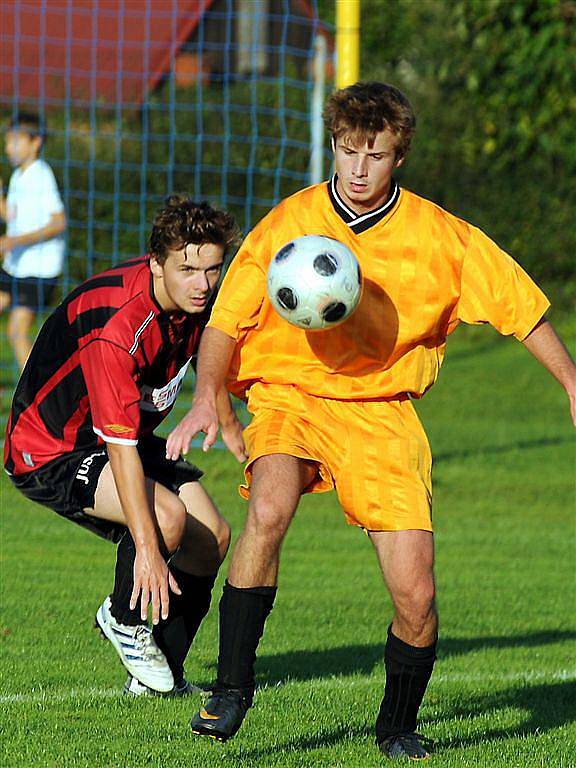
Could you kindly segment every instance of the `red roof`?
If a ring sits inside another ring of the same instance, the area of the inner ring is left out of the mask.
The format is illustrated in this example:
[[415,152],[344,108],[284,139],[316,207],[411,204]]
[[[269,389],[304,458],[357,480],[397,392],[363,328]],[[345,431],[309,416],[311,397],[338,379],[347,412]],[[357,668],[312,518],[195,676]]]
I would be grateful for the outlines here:
[[59,101],[68,97],[112,103],[141,103],[147,94],[170,69],[171,60],[195,29],[202,14],[209,9],[214,0],[52,0],[0,0],[0,47],[2,51],[0,70],[0,96],[21,99],[42,99]]

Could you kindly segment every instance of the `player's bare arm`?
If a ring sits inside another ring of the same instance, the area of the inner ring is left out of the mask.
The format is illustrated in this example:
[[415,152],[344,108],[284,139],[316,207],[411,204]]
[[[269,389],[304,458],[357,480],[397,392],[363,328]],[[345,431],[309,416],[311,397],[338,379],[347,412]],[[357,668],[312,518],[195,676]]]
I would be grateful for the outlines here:
[[134,584],[130,604],[131,609],[135,608],[139,599],[141,607],[141,618],[146,621],[149,603],[152,607],[152,622],[157,625],[161,616],[166,620],[169,610],[169,589],[180,595],[180,590],[160,551],[156,522],[152,513],[146,491],[144,472],[136,446],[107,443],[107,449],[111,467],[126,522],[136,546],[136,557],[134,565]]
[[217,404],[218,394],[222,389],[232,356],[236,340],[219,330],[209,327],[203,333],[198,355],[196,391],[192,408],[167,438],[166,457],[174,461],[188,452],[193,436],[202,431],[205,435],[202,448],[205,452],[213,445],[216,439],[219,425]]
[[571,416],[576,427],[576,366],[567,349],[549,321],[542,319],[523,341],[524,345],[539,362],[551,373],[564,388],[570,400]]
[[235,413],[228,393],[224,385],[220,390],[217,397],[216,405],[221,432],[223,441],[228,449],[235,457],[240,462],[246,461],[247,455],[243,438],[243,426]]
[[28,246],[54,238],[66,230],[66,217],[64,212],[53,213],[48,224],[41,228],[21,235],[13,236],[4,236],[0,238],[0,253],[8,251],[16,247]]

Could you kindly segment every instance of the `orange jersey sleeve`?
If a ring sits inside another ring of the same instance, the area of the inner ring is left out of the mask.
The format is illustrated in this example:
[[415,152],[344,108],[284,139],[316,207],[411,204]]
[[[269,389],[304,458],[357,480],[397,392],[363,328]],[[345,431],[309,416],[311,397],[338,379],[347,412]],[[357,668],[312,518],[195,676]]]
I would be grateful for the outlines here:
[[482,232],[471,227],[471,239],[463,261],[460,298],[457,313],[458,319],[471,324],[491,323],[502,335],[513,335],[521,341],[528,335],[551,305],[545,295],[521,267]]

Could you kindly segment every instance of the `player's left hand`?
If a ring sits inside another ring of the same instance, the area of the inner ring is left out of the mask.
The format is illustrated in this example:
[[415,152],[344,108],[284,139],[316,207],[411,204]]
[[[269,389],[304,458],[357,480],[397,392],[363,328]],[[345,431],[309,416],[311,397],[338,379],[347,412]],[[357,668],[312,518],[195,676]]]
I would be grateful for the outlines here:
[[225,424],[221,423],[221,433],[223,441],[228,449],[240,463],[246,461],[248,457],[243,437],[243,425],[235,415]]

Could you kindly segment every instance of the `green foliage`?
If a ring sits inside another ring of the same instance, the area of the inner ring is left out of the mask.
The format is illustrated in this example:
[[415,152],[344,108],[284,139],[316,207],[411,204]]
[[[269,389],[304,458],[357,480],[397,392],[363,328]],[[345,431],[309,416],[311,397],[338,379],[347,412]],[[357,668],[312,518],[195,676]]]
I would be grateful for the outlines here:
[[[402,173],[404,184],[484,229],[538,279],[554,278],[572,284],[572,297],[576,292],[574,207],[576,203],[576,9],[575,0],[387,0],[362,0],[361,77],[393,82],[407,92],[417,111],[418,128],[411,153]],[[333,22],[333,0],[320,0],[320,10]]]
[[[576,200],[576,0],[362,0],[362,78],[391,81],[406,91],[416,107],[419,125],[411,153],[400,175],[405,185],[484,229],[538,279],[560,280],[576,294],[574,207]],[[51,109],[48,114],[52,135],[46,151],[64,190],[69,214],[70,282],[75,283],[91,271],[145,250],[151,215],[169,191],[184,191],[229,207],[246,229],[264,215],[273,202],[305,184],[309,159],[308,94],[295,67],[288,64],[285,78],[173,88],[166,82],[141,113],[109,109],[97,103],[87,108]],[[321,19],[334,23],[334,0],[317,0]],[[0,171],[7,182],[7,164]],[[256,97],[257,111],[249,106]],[[282,148],[279,137],[289,139]]]

